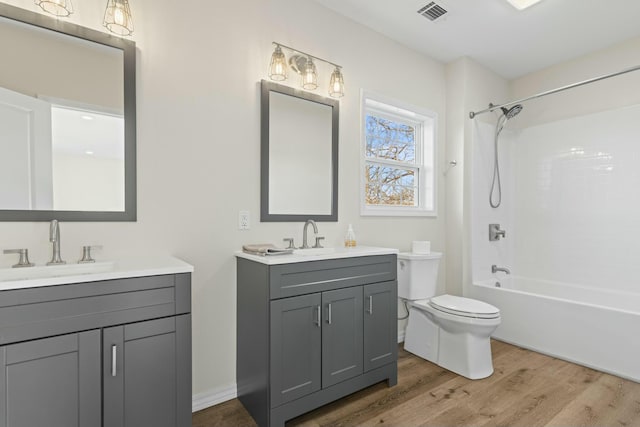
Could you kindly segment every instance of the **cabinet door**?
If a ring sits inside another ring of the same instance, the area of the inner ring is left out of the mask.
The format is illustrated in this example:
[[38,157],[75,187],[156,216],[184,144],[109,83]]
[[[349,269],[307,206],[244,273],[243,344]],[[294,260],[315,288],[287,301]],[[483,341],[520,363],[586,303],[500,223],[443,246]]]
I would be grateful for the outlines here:
[[365,286],[364,287],[364,371],[366,372],[397,360],[397,289],[396,282],[384,282]]
[[0,427],[32,427],[36,426],[59,427],[101,427],[101,399],[100,330],[93,330],[85,332],[32,341],[0,347]]
[[183,315],[104,329],[103,336],[103,359],[104,427],[186,427],[191,425],[191,355],[190,315]]
[[363,286],[358,286],[321,293],[324,316],[324,321],[322,329],[322,387],[324,388],[361,374],[363,370]]
[[271,347],[270,351],[271,365],[271,408],[275,407],[321,389],[321,294],[317,293],[303,296],[275,300],[270,303],[271,313]]

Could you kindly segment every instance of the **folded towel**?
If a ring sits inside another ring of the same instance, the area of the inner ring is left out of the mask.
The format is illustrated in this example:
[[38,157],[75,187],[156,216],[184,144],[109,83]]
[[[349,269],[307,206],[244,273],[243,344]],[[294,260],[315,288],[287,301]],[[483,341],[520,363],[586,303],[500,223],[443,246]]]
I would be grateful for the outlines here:
[[255,255],[265,256],[270,255],[278,255],[289,254],[293,253],[293,249],[279,248],[272,244],[249,244],[242,247],[243,252]]

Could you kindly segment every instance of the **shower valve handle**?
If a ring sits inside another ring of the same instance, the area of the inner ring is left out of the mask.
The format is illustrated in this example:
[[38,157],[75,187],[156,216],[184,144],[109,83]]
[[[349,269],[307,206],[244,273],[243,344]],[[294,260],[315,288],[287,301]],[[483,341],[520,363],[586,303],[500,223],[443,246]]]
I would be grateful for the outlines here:
[[500,224],[490,224],[489,227],[489,240],[492,241],[496,241],[506,237],[506,231],[500,229]]

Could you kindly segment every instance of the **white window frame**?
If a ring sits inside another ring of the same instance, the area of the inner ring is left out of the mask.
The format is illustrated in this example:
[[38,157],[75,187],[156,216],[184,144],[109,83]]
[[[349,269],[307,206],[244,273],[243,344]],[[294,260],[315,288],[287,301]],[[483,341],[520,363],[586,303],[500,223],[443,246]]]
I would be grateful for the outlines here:
[[[361,90],[360,159],[360,216],[413,216],[436,217],[437,213],[436,145],[438,116],[435,112],[368,91]],[[379,164],[416,170],[418,185],[418,206],[374,206],[366,204],[366,181],[367,167],[369,163]],[[366,146],[366,117],[369,114],[385,118],[414,127],[416,131],[415,140],[415,149],[416,163],[412,163],[381,159],[373,160],[367,157]]]

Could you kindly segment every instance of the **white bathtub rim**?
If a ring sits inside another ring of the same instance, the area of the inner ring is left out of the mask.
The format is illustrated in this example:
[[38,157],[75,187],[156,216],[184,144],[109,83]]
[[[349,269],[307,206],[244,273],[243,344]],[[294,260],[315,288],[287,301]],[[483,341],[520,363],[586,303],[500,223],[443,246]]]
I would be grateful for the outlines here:
[[[582,305],[593,308],[616,311],[622,313],[634,315],[640,315],[639,311],[630,310],[604,305],[581,301],[576,301],[564,298],[514,289],[500,287],[490,284],[501,281],[493,278],[479,281],[474,281],[472,285],[487,288],[530,296],[548,299],[565,303],[576,304]],[[541,280],[540,281],[548,283],[556,283],[565,286],[580,288],[587,288],[601,292],[601,289],[592,287],[576,285],[566,284],[562,282],[557,282]],[[624,295],[629,295],[638,298],[638,294],[630,292],[614,291],[610,292]],[[515,279],[536,280],[534,279],[518,276],[507,278],[511,280]]]
[[640,377],[636,378],[613,370],[604,368],[576,359],[540,349],[520,342],[492,336],[491,339],[499,341],[548,356],[589,368],[607,374],[638,383],[640,383]]

